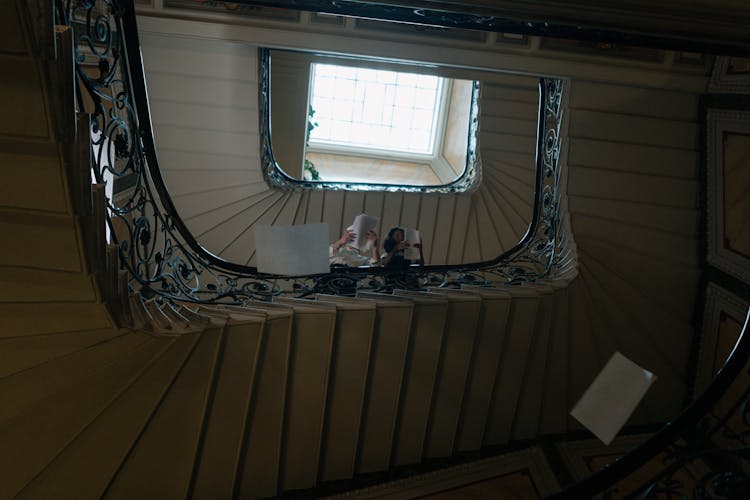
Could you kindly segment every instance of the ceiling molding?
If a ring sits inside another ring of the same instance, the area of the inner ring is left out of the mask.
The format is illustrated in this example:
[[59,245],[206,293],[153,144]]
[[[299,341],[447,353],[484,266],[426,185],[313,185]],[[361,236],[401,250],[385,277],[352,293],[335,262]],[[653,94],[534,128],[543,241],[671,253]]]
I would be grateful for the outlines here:
[[643,0],[576,0],[561,2],[546,0],[472,0],[468,1],[382,0],[375,2],[368,0],[236,0],[230,4],[280,7],[333,14],[457,28],[596,41],[675,50],[685,50],[727,55],[750,56],[750,37],[747,27],[750,23],[750,11],[745,2],[734,0],[679,2],[675,0],[668,0],[656,3]]

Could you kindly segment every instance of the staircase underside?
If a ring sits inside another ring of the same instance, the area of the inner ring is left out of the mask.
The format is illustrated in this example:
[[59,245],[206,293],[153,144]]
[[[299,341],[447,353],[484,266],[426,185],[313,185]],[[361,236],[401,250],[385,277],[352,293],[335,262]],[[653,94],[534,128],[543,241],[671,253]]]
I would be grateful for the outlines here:
[[[1,6],[2,32],[11,34],[0,45],[0,73],[14,78],[0,83],[3,104],[23,105],[15,116],[5,113],[0,124],[1,185],[0,231],[9,236],[0,249],[0,410],[0,498],[80,497],[263,497],[434,460],[582,430],[567,413],[612,354],[617,350],[659,377],[628,425],[647,425],[667,421],[684,405],[698,275],[696,185],[697,148],[695,94],[674,92],[651,93],[625,86],[571,81],[568,151],[568,208],[578,250],[578,269],[568,276],[532,286],[410,292],[248,303],[243,306],[171,304],[121,292],[126,283],[104,242],[103,190],[88,186],[88,123],[74,115],[72,92],[62,95],[72,76],[69,39],[61,29],[53,55],[38,49],[56,45],[16,26],[31,26],[30,7],[20,0]],[[510,197],[491,173],[486,178],[484,202],[514,204]]]

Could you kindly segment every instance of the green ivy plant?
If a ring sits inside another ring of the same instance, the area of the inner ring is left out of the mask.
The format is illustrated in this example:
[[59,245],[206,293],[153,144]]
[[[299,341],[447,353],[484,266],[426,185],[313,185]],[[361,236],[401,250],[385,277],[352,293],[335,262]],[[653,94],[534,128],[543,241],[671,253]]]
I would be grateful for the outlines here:
[[[305,157],[303,167],[303,176],[304,180],[308,180],[317,181],[321,180],[320,174],[313,163]],[[315,111],[310,104],[308,111],[305,147],[309,146],[310,133],[319,125],[314,119]]]

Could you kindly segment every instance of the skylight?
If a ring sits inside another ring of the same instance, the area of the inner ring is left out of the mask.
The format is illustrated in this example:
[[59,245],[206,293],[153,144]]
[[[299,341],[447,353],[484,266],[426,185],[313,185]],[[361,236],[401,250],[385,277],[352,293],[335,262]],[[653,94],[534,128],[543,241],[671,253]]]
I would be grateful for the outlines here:
[[311,145],[373,149],[401,153],[434,156],[443,89],[443,78],[437,76],[357,67],[322,64],[312,64],[311,93],[310,103],[315,112],[314,118],[318,125],[311,131],[309,139]]

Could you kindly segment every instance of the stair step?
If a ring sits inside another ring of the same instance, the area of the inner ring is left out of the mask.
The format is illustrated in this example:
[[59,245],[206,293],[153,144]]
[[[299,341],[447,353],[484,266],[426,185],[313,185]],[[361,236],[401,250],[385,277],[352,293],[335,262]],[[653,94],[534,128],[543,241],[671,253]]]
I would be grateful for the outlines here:
[[121,316],[114,319],[122,321],[121,327],[134,329],[134,323],[133,312],[130,303],[130,275],[128,271],[124,270],[120,270],[118,273],[118,295],[119,309],[121,312]]
[[33,49],[28,42],[30,42],[24,32],[26,12],[22,11],[19,12],[17,2],[10,1],[0,4],[0,32],[4,33],[0,41],[0,51],[15,54],[25,54],[32,55]]
[[[592,330],[585,302],[582,279],[578,279],[571,283],[569,290],[569,311],[568,315],[569,341],[568,351],[569,373],[568,379],[569,383],[568,396],[571,409],[578,401],[607,361],[600,352]],[[582,427],[574,418],[568,415],[569,429],[581,429]]]
[[552,288],[538,285],[534,287],[540,295],[530,353],[523,380],[511,433],[512,439],[530,439],[537,436],[539,432],[539,424],[547,363],[549,355],[548,348],[554,301],[555,299]]
[[521,390],[521,386],[531,349],[539,303],[539,296],[534,290],[517,287],[505,287],[501,289],[506,291],[512,295],[510,314],[506,329],[505,340],[502,350],[501,359],[495,382],[495,386],[484,438],[484,445],[499,445],[507,443],[511,436],[511,428],[515,415]]
[[106,273],[106,246],[108,242],[106,232],[107,225],[106,218],[106,188],[104,184],[93,184],[91,188],[92,204],[91,214],[79,218],[82,238],[83,257],[87,272],[94,275],[100,288],[102,287],[101,279]]
[[0,135],[13,136],[47,142],[53,140],[49,112],[46,106],[48,93],[43,87],[43,77],[41,68],[45,63],[40,64],[33,59],[21,55],[0,53],[0,74],[14,76],[0,80],[0,96],[3,96],[3,112],[0,116]]
[[463,288],[481,297],[482,302],[476,342],[467,383],[464,407],[456,441],[456,451],[463,452],[478,450],[482,445],[494,387],[495,379],[500,361],[510,311],[512,296],[506,291],[473,287]]
[[[160,302],[155,299],[144,300],[138,292],[131,292],[130,297],[128,311],[132,316],[132,320],[137,328],[157,336],[174,336],[192,333],[200,333],[210,322],[210,316],[204,315],[198,315],[198,320],[191,321],[183,314],[178,311],[165,301]],[[185,308],[181,310],[188,314],[192,314],[189,309]]]
[[214,370],[223,326],[217,325],[203,331],[195,348],[153,413],[146,427],[134,443],[125,460],[105,492],[104,498],[132,498],[136,496],[166,498],[185,497],[188,492]]
[[91,187],[93,156],[91,141],[91,118],[89,114],[78,112],[76,116],[75,129],[75,137],[64,157],[65,161],[65,171],[70,209],[75,214],[79,216],[88,216],[92,211],[92,200]]
[[548,347],[549,359],[546,369],[546,377],[542,399],[542,408],[540,418],[540,435],[565,434],[567,427],[568,413],[572,408],[568,393],[569,355],[568,289],[566,284],[564,288],[555,290],[555,302]]
[[50,363],[42,364],[33,369],[25,371],[0,379],[0,401],[13,401],[13,404],[0,405],[0,422],[4,422],[63,390],[67,387],[88,379],[92,373],[99,372],[116,363],[119,358],[139,348],[143,344],[149,342],[150,338],[144,335],[119,335],[114,337],[106,335],[102,341]]
[[174,339],[159,339],[168,346],[165,353],[148,365],[142,375],[73,440],[61,452],[20,494],[19,498],[48,498],[58,496],[63,492],[74,492],[78,498],[100,498],[144,429],[199,339],[199,335],[190,335]]
[[149,299],[143,301],[145,309],[149,315],[151,321],[157,331],[162,331],[166,333],[172,333],[174,326],[172,320],[163,312],[160,306],[155,299]]
[[328,384],[336,317],[335,306],[299,299],[278,299],[279,303],[290,305],[294,311],[294,317],[292,325],[292,343],[289,372],[281,461],[280,487],[281,491],[311,488],[316,484],[318,478],[319,462]]
[[153,338],[133,350],[124,352],[114,363],[97,367],[84,378],[65,385],[62,389],[3,422],[0,433],[5,451],[18,450],[12,453],[4,453],[0,459],[0,468],[3,476],[0,480],[0,495],[4,498],[12,497],[20,490],[41,470],[103,410],[123,390],[129,386],[147,364],[163,350],[164,345]]
[[30,212],[2,208],[0,212],[0,232],[14,236],[10,238],[5,238],[4,243],[0,248],[0,265],[73,272],[83,272],[83,253],[78,240],[78,231],[75,218],[69,216],[37,212]]
[[164,301],[160,308],[162,312],[170,321],[172,327],[180,331],[190,330],[200,326],[206,327],[210,322],[210,318],[206,315],[196,315],[198,319],[195,321],[195,325],[191,325],[191,320],[188,316],[184,314],[186,308],[179,308],[167,301]]
[[354,475],[357,450],[372,343],[376,317],[376,303],[371,300],[322,295],[317,295],[316,300],[333,303],[337,307],[336,330],[334,339],[333,356],[329,381],[327,409],[324,430],[319,478],[324,481],[350,478]]
[[74,142],[76,133],[76,76],[74,40],[74,30],[71,26],[57,25],[54,29],[56,56],[54,61],[49,64],[49,75],[53,92],[49,92],[49,102],[54,109],[52,113],[57,143],[70,144]]
[[[447,315],[443,335],[443,342],[432,401],[432,405],[423,454],[425,458],[445,457],[453,453],[459,420],[461,413],[470,361],[474,346],[481,307],[481,297],[470,293],[444,293],[428,292],[429,295],[447,298]],[[393,293],[409,296],[425,293],[398,290]]]
[[190,495],[196,498],[229,498],[233,495],[247,418],[265,323],[265,315],[249,311],[241,313],[202,306],[199,311],[210,309],[221,314],[226,319],[217,370],[214,377],[212,394],[202,437],[199,457],[196,462]]
[[37,336],[9,338],[0,340],[0,379],[13,374],[36,367],[42,364],[58,360],[64,356],[78,352],[99,343],[104,342],[124,334],[124,332],[112,329],[103,330],[88,330],[47,335],[42,337]]
[[443,340],[444,327],[447,317],[447,301],[444,297],[424,296],[412,296],[408,297],[393,297],[397,300],[410,300],[414,305],[410,339],[403,381],[402,395],[400,399],[397,426],[393,442],[392,465],[418,464],[422,459],[433,394]]
[[48,147],[37,142],[31,142],[19,144],[0,141],[0,164],[2,168],[0,175],[6,180],[12,180],[12,182],[3,182],[0,186],[0,206],[25,210],[31,210],[64,214],[68,213],[65,186],[62,173],[61,160],[57,147]]
[[136,329],[151,333],[153,333],[155,328],[152,324],[153,322],[150,315],[143,302],[143,298],[138,292],[130,292],[128,304],[130,311],[131,311],[133,324]]
[[265,322],[251,402],[247,418],[246,429],[235,488],[236,495],[242,498],[263,498],[277,495],[278,491],[282,444],[282,437],[291,348],[293,312],[290,307],[261,303],[251,302],[245,307],[237,307],[225,306],[226,309],[242,311],[248,310],[265,315]]
[[373,293],[359,293],[358,297],[376,300],[376,319],[371,351],[366,395],[361,426],[356,468],[358,474],[385,470],[389,468],[396,421],[402,385],[413,312],[413,305],[411,301],[395,300],[391,297]]
[[123,316],[122,303],[118,294],[120,289],[119,282],[120,261],[119,252],[119,247],[114,244],[107,244],[105,253],[106,259],[106,271],[101,280],[101,289],[98,290],[103,303],[114,323],[118,326],[122,326],[125,322]]

